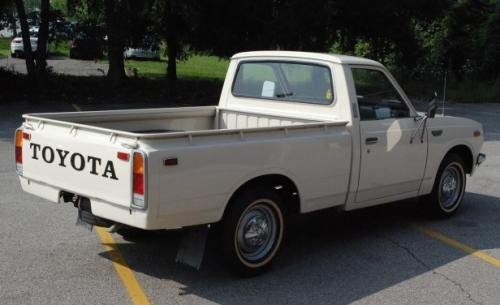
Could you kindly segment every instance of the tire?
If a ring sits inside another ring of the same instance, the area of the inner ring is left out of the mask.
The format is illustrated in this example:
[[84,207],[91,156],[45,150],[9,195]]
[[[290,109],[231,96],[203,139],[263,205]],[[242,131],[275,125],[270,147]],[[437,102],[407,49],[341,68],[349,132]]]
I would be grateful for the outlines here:
[[464,168],[465,168],[463,160],[457,154],[450,154],[444,158],[439,168],[434,184],[432,192],[428,195],[421,198],[424,204],[428,209],[432,216],[439,218],[445,218],[449,217],[455,213],[461,205],[465,191],[466,181],[466,174]]
[[225,264],[235,273],[242,276],[254,276],[262,273],[270,268],[272,263],[278,252],[283,241],[285,226],[285,218],[283,212],[283,206],[281,197],[271,189],[260,187],[245,190],[232,200],[226,212],[222,223],[221,242],[222,258]]
[[16,53],[11,53],[11,58],[15,58],[16,57]]

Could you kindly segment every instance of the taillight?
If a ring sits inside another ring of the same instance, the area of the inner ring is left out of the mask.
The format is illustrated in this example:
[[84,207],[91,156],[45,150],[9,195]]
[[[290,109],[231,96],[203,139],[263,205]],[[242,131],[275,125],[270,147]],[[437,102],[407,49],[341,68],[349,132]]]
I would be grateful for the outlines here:
[[15,153],[16,171],[20,174],[22,174],[23,170],[23,160],[22,156],[23,140],[23,132],[21,129],[17,129],[15,135]]
[[134,152],[133,157],[133,204],[138,207],[145,208],[145,168],[146,164],[144,155],[140,152]]

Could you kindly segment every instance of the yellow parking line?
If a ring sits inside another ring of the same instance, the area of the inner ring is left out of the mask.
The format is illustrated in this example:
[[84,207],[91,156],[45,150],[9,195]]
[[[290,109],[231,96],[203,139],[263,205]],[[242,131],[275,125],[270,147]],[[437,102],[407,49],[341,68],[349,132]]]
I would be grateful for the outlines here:
[[498,268],[500,268],[500,260],[485,253],[460,242],[449,237],[433,229],[418,225],[415,225],[416,229],[425,234],[450,246],[456,249],[460,250],[469,254],[484,261],[485,262]]
[[81,111],[82,111],[81,107],[80,107],[76,104],[73,103],[72,106],[75,110],[80,112]]
[[109,257],[112,261],[114,267],[127,291],[131,299],[133,305],[149,305],[150,303],[141,286],[137,280],[133,272],[129,267],[125,261],[118,248],[117,245],[112,236],[107,230],[101,227],[96,227],[96,231],[104,247],[108,252]]

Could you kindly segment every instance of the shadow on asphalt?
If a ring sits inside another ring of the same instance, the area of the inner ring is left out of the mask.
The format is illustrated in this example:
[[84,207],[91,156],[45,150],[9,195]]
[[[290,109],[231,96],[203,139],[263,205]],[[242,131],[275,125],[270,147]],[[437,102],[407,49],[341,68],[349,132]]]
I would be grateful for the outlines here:
[[[129,266],[136,272],[164,280],[172,280],[185,286],[182,294],[191,294],[218,303],[226,304],[289,303],[307,303],[324,302],[329,298],[337,304],[347,304],[462,258],[465,254],[434,241],[413,228],[414,223],[433,226],[443,226],[454,231],[461,229],[468,230],[481,224],[483,219],[500,214],[500,198],[473,193],[467,193],[462,207],[454,217],[446,220],[429,220],[416,200],[408,200],[381,206],[344,213],[328,210],[304,215],[289,224],[288,239],[271,271],[258,277],[243,279],[236,277],[224,270],[224,259],[217,256],[215,236],[211,235],[202,268],[199,272],[174,262],[180,236],[179,232],[160,231],[154,232],[139,232],[128,237],[127,242],[117,244]],[[500,242],[494,235],[477,241],[472,234],[469,239],[460,241],[482,249],[500,248]],[[496,234],[500,229],[500,215],[487,222],[495,228],[481,234]],[[421,248],[421,244],[428,245],[430,241],[434,248],[445,247],[439,254],[433,253],[437,249]],[[108,252],[101,252],[100,256],[108,258]]]

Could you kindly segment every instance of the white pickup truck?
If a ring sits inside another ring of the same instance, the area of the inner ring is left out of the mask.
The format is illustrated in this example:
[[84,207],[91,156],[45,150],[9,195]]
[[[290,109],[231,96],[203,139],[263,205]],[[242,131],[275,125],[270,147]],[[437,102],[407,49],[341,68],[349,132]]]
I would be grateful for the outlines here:
[[54,202],[73,202],[86,222],[104,225],[119,224],[148,230],[185,228],[214,223],[221,231],[221,249],[228,264],[238,271],[249,274],[259,273],[269,266],[282,244],[287,219],[290,215],[334,207],[352,210],[417,196],[438,216],[449,216],[461,205],[467,177],[486,158],[480,151],[483,141],[482,124],[468,119],[446,116],[435,116],[436,106],[431,102],[427,113],[418,113],[394,78],[380,63],[364,58],[300,52],[261,51],[235,54],[231,60],[218,106],[156,109],[25,114],[23,123],[16,133],[16,166],[23,190]]

